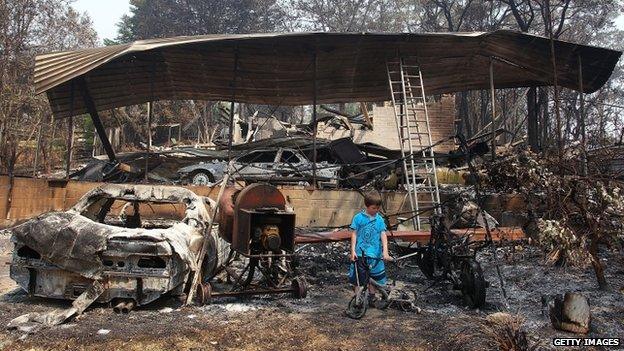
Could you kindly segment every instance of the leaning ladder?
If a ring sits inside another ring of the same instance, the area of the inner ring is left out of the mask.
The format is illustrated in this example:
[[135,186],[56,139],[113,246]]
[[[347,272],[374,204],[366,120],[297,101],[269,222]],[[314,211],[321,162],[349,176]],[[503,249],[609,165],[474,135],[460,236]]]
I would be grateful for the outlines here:
[[388,61],[386,65],[389,84],[398,132],[399,144],[401,151],[405,184],[410,205],[414,214],[413,221],[415,230],[423,230],[428,219],[424,212],[440,213],[440,202],[435,160],[432,145],[433,145],[423,83],[420,68],[417,64],[411,64],[404,58]]

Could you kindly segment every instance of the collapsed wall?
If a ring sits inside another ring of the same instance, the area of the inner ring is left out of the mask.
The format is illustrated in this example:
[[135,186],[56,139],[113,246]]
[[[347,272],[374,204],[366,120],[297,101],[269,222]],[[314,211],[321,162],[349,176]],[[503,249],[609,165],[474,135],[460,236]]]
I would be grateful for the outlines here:
[[[372,121],[372,130],[364,129],[357,129],[353,131],[353,141],[357,144],[371,142],[393,150],[399,150],[400,148],[397,131],[397,126],[392,105],[387,102],[382,106],[375,105],[371,111]],[[429,123],[431,130],[431,136],[434,143],[440,140],[446,139],[454,135],[455,123],[455,99],[453,94],[445,94],[437,101],[427,102],[427,109],[429,117]],[[324,139],[333,140],[351,136],[351,131],[343,128],[337,128],[333,126],[320,123],[317,136]],[[454,150],[456,147],[453,140],[449,140],[433,147],[435,152],[444,153]],[[417,114],[424,113],[424,107],[420,104],[417,110]]]

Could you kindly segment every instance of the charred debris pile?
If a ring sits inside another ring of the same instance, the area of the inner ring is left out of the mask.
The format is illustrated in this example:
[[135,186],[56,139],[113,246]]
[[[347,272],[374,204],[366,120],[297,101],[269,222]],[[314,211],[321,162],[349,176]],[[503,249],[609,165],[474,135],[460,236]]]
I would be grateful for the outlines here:
[[624,215],[624,200],[621,168],[618,163],[622,156],[619,148],[606,148],[589,151],[584,159],[581,148],[571,148],[562,153],[552,153],[536,154],[521,146],[500,149],[496,159],[484,162],[479,166],[477,179],[486,192],[495,192],[515,195],[521,200],[522,210],[518,211],[520,222],[527,236],[544,250],[546,261],[556,265],[568,265],[582,267],[593,266],[599,287],[604,290],[608,285],[604,273],[605,269],[600,250],[621,250],[624,231],[622,219]]
[[263,181],[275,184],[290,184],[309,185],[316,180],[317,186],[325,188],[349,188],[372,187],[382,189],[397,189],[399,182],[397,178],[401,176],[400,151],[388,149],[382,146],[371,143],[356,144],[348,137],[331,141],[322,139],[316,139],[316,166],[312,161],[314,157],[314,142],[311,136],[291,136],[266,139],[233,145],[229,153],[227,145],[217,146],[210,149],[187,147],[168,148],[148,154],[142,151],[122,153],[118,155],[118,161],[130,167],[122,170],[106,161],[95,158],[88,162],[84,167],[70,175],[71,179],[86,181],[101,181],[117,183],[142,182],[146,178],[145,171],[147,166],[147,179],[153,184],[211,185],[219,182],[224,176],[229,157],[233,159],[235,168],[233,177],[248,182]]

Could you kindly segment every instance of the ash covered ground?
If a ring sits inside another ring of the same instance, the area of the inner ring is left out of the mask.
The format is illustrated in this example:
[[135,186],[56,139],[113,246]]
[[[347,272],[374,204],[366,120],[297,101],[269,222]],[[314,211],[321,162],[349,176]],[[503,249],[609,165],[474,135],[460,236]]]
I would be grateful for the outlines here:
[[[574,291],[582,293],[590,299],[592,317],[592,331],[588,336],[624,338],[624,259],[621,251],[608,251],[603,257],[611,290],[598,291],[592,269],[555,268],[544,263],[542,253],[529,245],[511,244],[497,248],[497,258],[490,252],[480,253],[479,258],[489,283],[487,305],[483,310],[470,310],[463,306],[461,295],[447,284],[432,285],[415,267],[398,268],[389,263],[388,272],[391,282],[396,279],[396,286],[414,292],[420,313],[391,309],[383,310],[370,309],[362,320],[350,320],[344,312],[352,293],[346,283],[347,247],[345,243],[311,245],[302,249],[301,272],[306,275],[309,286],[308,297],[299,301],[286,296],[277,296],[219,300],[203,307],[183,307],[176,298],[164,298],[151,305],[136,309],[127,315],[117,315],[106,305],[94,305],[81,316],[63,325],[42,330],[32,335],[4,329],[0,330],[0,350],[40,349],[209,350],[255,350],[276,349],[309,350],[435,350],[498,349],[485,324],[488,317],[498,312],[505,312],[521,316],[529,345],[538,345],[538,349],[551,349],[553,336],[571,337],[575,335],[553,329],[542,307],[542,296]],[[2,265],[0,272],[0,324],[4,326],[12,319],[27,312],[43,311],[70,306],[67,302],[28,297],[9,280],[7,262],[10,252],[9,238],[3,237],[0,242]],[[510,308],[505,306],[495,265],[500,267]]]

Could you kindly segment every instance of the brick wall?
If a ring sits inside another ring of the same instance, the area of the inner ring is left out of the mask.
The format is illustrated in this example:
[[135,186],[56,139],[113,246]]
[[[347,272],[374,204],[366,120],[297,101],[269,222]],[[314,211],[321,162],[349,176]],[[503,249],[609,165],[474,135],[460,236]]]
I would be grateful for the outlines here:
[[[74,205],[83,194],[101,183],[71,181],[66,184],[55,184],[44,179],[20,178],[15,178],[13,190],[12,203],[7,213],[8,177],[0,175],[0,224],[0,228],[8,227],[48,211],[67,209]],[[328,227],[348,225],[355,213],[363,208],[363,197],[355,190],[308,190],[300,186],[284,186],[280,188],[290,206],[294,208],[296,215],[296,225],[301,227],[314,226]],[[487,198],[486,205],[486,210],[498,220],[505,211],[517,212],[524,208],[524,201],[517,196],[509,195],[502,196],[492,195]],[[409,211],[409,204],[404,192],[396,191],[386,191],[382,193],[386,213],[394,213]],[[188,186],[187,188],[200,195],[216,198],[219,188],[200,187]]]
[[[24,221],[44,212],[65,210],[74,205],[83,194],[102,183],[71,181],[65,184],[55,184],[44,179],[18,178],[14,179],[12,202],[7,212],[8,177],[0,175],[0,228],[5,228]],[[308,190],[299,186],[282,186],[281,190],[290,206],[297,212],[297,226],[338,226],[349,224],[354,213],[363,207],[363,199],[358,192],[350,190]],[[387,203],[388,211],[393,212],[407,211],[409,204],[404,202],[405,194],[401,192],[387,192],[383,194]],[[216,198],[219,188],[187,186],[189,189],[200,195]]]
[[[355,130],[353,138],[355,143],[372,142],[386,147],[390,149],[400,149],[399,145],[397,129],[393,107],[387,104],[384,106],[374,106],[372,113],[373,125],[373,130]],[[440,101],[427,103],[432,139],[434,143],[454,134],[455,105],[454,100],[454,95],[443,95]],[[338,129],[323,124],[319,124],[319,128],[318,137],[332,140],[350,136],[350,131],[343,129]],[[433,149],[438,152],[447,152],[455,148],[454,141],[450,140],[437,146]],[[424,113],[424,107],[421,106],[417,113]]]

